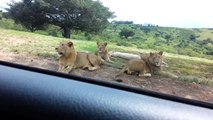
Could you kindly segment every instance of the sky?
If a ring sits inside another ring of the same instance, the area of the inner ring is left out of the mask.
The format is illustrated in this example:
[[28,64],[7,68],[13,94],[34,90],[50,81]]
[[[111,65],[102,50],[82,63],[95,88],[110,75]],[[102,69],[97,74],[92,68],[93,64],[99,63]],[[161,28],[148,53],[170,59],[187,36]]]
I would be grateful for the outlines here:
[[[137,24],[143,24],[148,23],[157,25],[162,26],[173,27],[194,28],[213,28],[213,11],[212,7],[213,3],[213,0],[100,0],[103,4],[104,6],[108,7],[111,11],[115,12],[116,18],[113,19],[115,20],[132,21]],[[1,0],[0,5],[1,6],[6,6],[6,3],[10,1],[11,0]],[[16,1],[21,1],[19,0],[13,0]]]

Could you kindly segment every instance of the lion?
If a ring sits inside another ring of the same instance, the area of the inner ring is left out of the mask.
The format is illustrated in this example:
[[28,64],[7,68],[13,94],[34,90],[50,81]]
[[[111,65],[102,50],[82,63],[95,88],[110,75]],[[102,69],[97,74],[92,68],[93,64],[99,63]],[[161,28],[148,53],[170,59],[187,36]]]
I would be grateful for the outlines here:
[[138,76],[141,77],[151,77],[152,74],[156,74],[157,73],[161,70],[162,62],[163,56],[162,58],[163,52],[161,51],[158,53],[152,53],[151,51],[148,57],[141,56],[141,59],[133,59],[127,62],[127,64],[125,66],[118,75],[114,76],[117,77],[124,73],[125,72],[127,72],[127,74],[131,74],[135,72],[139,73]]
[[96,70],[100,68],[101,61],[100,60],[94,53],[76,52],[74,46],[73,42],[69,41],[64,41],[60,43],[59,47],[56,48],[56,50],[60,56],[59,61],[59,67],[58,72],[68,73],[73,69],[80,68],[84,68],[82,69],[88,68],[88,70],[92,71]]
[[113,63],[112,62],[110,59],[110,58],[107,47],[107,42],[97,42],[97,48],[95,54],[103,60],[107,62]]

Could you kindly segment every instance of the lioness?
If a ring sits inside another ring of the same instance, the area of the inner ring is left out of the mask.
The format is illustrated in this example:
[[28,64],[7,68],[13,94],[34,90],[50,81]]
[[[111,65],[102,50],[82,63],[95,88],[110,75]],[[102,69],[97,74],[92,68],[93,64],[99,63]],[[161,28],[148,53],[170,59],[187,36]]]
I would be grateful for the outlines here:
[[75,50],[73,42],[69,41],[64,41],[60,43],[59,47],[56,48],[56,50],[60,56],[59,61],[59,67],[58,72],[69,73],[72,69],[79,68],[87,68],[92,71],[97,69],[101,67],[100,66],[101,62],[100,61],[96,55],[91,53],[77,52]]
[[138,72],[140,77],[143,76],[149,76],[150,78],[151,74],[155,74],[156,73],[161,69],[162,59],[163,52],[161,51],[158,53],[153,53],[151,52],[148,57],[144,58],[144,56],[139,59],[135,59],[128,61],[126,65],[116,77],[117,77],[124,73],[125,72],[127,72],[127,74],[132,74],[134,72]]
[[107,47],[107,43],[105,42],[97,42],[97,48],[95,54],[103,60],[107,62],[112,62],[110,59]]

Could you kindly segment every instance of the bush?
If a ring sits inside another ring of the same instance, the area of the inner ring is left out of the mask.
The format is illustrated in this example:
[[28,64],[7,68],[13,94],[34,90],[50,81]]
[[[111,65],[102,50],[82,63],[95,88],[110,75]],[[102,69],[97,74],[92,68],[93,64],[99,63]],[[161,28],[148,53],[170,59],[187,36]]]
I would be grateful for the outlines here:
[[172,37],[172,36],[167,34],[167,36],[166,34],[164,38],[168,40],[173,38]]
[[10,29],[22,31],[27,31],[24,27],[19,24],[15,24],[15,22],[13,20],[9,19],[2,18],[0,21],[0,27],[6,29]]
[[87,40],[92,40],[92,35],[86,32],[84,35],[85,36]]
[[148,33],[152,30],[151,29],[149,26],[141,26],[140,28],[143,32],[147,34]]
[[59,26],[49,25],[46,31],[49,33],[47,34],[55,37],[58,37],[61,33],[60,32],[60,28],[58,27]]
[[117,44],[119,46],[124,46],[131,47],[132,45],[133,44],[123,41],[118,41]]
[[73,34],[71,37],[72,39],[81,40],[86,40],[85,36],[77,35]]
[[193,34],[191,35],[190,36],[190,40],[195,41],[196,40],[196,36],[197,35]]
[[160,35],[160,33],[155,33],[155,37],[159,37]]
[[56,37],[58,37],[57,32],[58,31],[52,30],[54,31],[49,31],[48,34],[49,35]]

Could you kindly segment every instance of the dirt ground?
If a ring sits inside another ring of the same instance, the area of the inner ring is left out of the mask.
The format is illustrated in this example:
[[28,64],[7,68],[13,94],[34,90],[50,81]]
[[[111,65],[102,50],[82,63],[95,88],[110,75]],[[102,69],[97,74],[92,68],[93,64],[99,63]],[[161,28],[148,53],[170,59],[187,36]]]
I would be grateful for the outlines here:
[[[177,80],[173,80],[170,78],[168,78],[160,76],[153,76],[150,78],[140,78],[134,75],[127,75],[125,74],[119,77],[119,79],[123,79],[122,80],[121,84],[125,83],[126,84],[133,86],[139,87],[143,89],[174,95],[187,98],[189,99],[193,99],[213,103],[213,88],[211,87],[198,84],[194,83],[188,83],[181,81]],[[32,56],[16,55],[18,54],[0,52],[0,60],[16,63],[25,65],[33,67],[36,67],[44,69],[53,70],[53,71],[57,70],[58,66],[56,61],[50,59]],[[79,69],[73,70],[70,74],[78,75],[91,78],[94,78],[107,81],[111,81],[118,82],[114,80],[114,76],[121,70],[118,69],[106,66],[102,66],[102,68],[96,71],[91,72],[87,70],[83,70]]]

